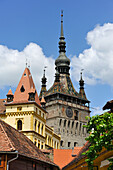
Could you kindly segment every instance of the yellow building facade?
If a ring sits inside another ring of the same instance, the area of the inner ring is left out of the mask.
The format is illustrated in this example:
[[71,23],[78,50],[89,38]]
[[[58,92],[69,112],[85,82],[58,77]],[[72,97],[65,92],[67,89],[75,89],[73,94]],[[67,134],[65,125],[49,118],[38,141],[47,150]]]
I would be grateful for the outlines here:
[[6,107],[6,111],[2,114],[0,114],[0,118],[13,127],[17,129],[26,135],[38,148],[43,149],[50,148],[54,148],[59,149],[60,145],[60,136],[54,133],[54,129],[53,129],[46,125],[46,121],[47,113],[45,109],[41,106],[31,75],[31,74],[28,68],[26,68],[19,83],[14,95],[13,95],[11,90],[10,89],[7,95],[7,101],[5,105]]

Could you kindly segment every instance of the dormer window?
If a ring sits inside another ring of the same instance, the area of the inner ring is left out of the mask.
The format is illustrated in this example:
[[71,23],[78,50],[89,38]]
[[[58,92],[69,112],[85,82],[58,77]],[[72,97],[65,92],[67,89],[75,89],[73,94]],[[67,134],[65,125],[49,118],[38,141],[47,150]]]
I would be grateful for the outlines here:
[[24,86],[22,85],[21,89],[19,90],[22,92],[26,91],[25,90]]

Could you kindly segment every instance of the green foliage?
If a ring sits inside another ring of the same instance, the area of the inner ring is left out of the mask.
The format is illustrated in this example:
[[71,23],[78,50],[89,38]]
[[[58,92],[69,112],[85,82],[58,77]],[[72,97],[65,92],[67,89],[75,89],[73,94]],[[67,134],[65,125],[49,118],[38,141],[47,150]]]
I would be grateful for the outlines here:
[[[93,162],[99,155],[99,151],[100,153],[103,147],[105,147],[108,151],[113,150],[113,143],[112,145],[113,137],[113,113],[104,113],[104,114],[99,116],[99,115],[91,117],[88,117],[86,118],[88,121],[87,125],[84,125],[84,127],[86,127],[89,134],[90,134],[86,139],[91,145],[88,150],[88,151],[85,152],[85,154],[87,157],[86,161],[90,170],[93,170]],[[109,170],[113,169],[113,160],[109,160],[111,164],[110,163]]]

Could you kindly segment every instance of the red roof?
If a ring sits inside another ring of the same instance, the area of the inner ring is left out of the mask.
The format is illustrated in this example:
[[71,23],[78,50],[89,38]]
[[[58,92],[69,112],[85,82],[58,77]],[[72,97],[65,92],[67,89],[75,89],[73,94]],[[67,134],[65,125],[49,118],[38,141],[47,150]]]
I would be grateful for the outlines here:
[[6,123],[4,121],[0,120],[0,152],[11,152],[18,151],[18,154],[26,157],[33,158],[33,159],[48,163],[53,165],[56,166],[47,156],[45,156],[43,152],[35,146],[31,140],[29,139],[23,134],[17,130]]
[[54,163],[56,164],[61,168],[68,164],[70,162],[75,158],[71,156],[73,155],[71,154],[75,155],[76,154],[77,156],[82,147],[75,147],[74,150],[70,149],[54,149]]
[[66,165],[61,169],[66,170],[64,169],[70,166],[70,165],[75,164],[81,159],[85,157],[86,157],[86,155],[82,155],[82,153],[84,153],[87,149],[88,151],[88,149],[91,144],[87,141],[84,145],[85,146],[81,147],[81,150],[80,148],[79,152],[76,157],[72,160]]
[[7,94],[8,95],[13,95],[12,90],[10,88]]
[[33,81],[32,76],[29,69],[27,68],[25,68],[24,72],[21,78],[16,90],[14,94],[14,98],[12,104],[14,103],[29,102],[29,93],[32,92],[36,92],[35,95],[35,102],[39,105],[41,106],[40,102],[35,86]]

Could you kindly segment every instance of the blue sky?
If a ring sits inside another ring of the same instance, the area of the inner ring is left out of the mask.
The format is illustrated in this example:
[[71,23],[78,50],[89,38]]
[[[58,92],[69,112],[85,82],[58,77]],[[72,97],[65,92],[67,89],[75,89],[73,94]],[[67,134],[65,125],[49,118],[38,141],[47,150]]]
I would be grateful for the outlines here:
[[39,92],[40,88],[40,80],[43,72],[44,64],[48,65],[47,72],[46,72],[48,79],[48,89],[51,83],[54,79],[54,65],[54,61],[58,56],[58,44],[60,33],[60,13],[63,8],[64,12],[64,33],[66,40],[66,55],[72,60],[71,64],[72,68],[71,75],[75,88],[78,92],[79,87],[78,83],[80,70],[83,68],[84,70],[83,74],[85,81],[85,88],[88,99],[91,101],[91,107],[96,108],[94,109],[91,108],[93,114],[100,113],[103,106],[107,101],[112,99],[113,93],[113,78],[112,74],[113,68],[111,64],[113,60],[112,51],[113,47],[112,43],[113,31],[113,1],[111,0],[67,0],[59,0],[55,1],[51,0],[9,0],[0,0],[0,69],[0,83],[1,81],[0,89],[0,98],[4,98],[10,86],[12,87],[13,93],[17,85],[24,70],[26,57],[30,63],[31,70],[35,83]]

